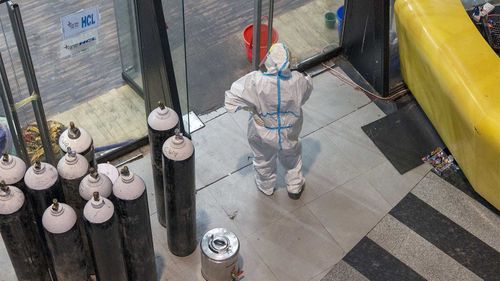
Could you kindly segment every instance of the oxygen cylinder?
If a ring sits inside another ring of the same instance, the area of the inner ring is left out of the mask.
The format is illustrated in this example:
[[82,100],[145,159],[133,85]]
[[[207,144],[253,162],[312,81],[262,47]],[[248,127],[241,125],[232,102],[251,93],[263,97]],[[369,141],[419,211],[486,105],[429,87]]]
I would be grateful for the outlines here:
[[62,281],[83,281],[88,280],[88,273],[82,238],[77,221],[77,216],[75,211],[69,205],[60,203],[54,198],[52,206],[46,209],[43,215],[42,220],[45,231],[45,235],[51,258],[56,274],[57,280]]
[[29,199],[32,208],[33,214],[38,230],[38,232],[43,242],[43,248],[51,276],[55,278],[55,274],[52,262],[49,253],[44,235],[44,231],[42,223],[42,217],[45,211],[50,205],[53,198],[57,198],[59,200],[64,201],[64,197],[57,171],[55,167],[48,163],[36,161],[35,164],[28,168],[25,175],[24,180],[26,187],[26,194]]
[[101,163],[97,165],[98,167],[98,173],[106,175],[111,181],[113,184],[119,176],[119,172],[117,168],[111,164],[107,163]]
[[32,214],[28,206],[27,201],[23,193],[19,188],[7,185],[3,180],[0,183],[0,229],[1,235],[18,280],[35,281],[51,281],[44,253],[43,244],[37,228],[33,221]]
[[116,210],[121,227],[125,257],[129,280],[134,281],[156,281],[157,279],[155,260],[148,202],[146,188],[144,181],[137,175],[130,172],[126,165],[121,170],[119,177],[113,186],[113,202],[115,202]]
[[171,252],[177,256],[186,256],[192,253],[196,248],[196,209],[195,186],[195,170],[194,147],[191,141],[182,135],[176,128],[175,135],[167,140],[163,146],[163,172],[165,187],[165,198],[167,221],[167,231],[168,245]]
[[79,187],[82,180],[85,176],[89,169],[89,165],[86,159],[82,155],[78,154],[73,150],[69,147],[67,147],[67,152],[65,156],[58,161],[57,170],[61,179],[61,184],[65,198],[65,202],[70,205],[74,207],[81,216],[81,213],[85,204],[82,200],[79,193]]
[[89,166],[94,167],[98,167],[95,158],[95,153],[92,138],[88,132],[82,128],[79,128],[75,126],[74,122],[70,121],[70,127],[64,131],[59,138],[59,145],[62,151],[66,153],[67,151],[67,147],[69,147],[77,153],[85,157],[89,163]]
[[90,168],[88,175],[84,177],[84,178],[80,184],[79,191],[80,197],[86,202],[92,198],[94,192],[99,192],[100,196],[108,198],[112,195],[113,185],[111,181],[105,174],[99,173],[93,168]]
[[164,197],[164,187],[162,165],[162,147],[165,141],[175,133],[175,129],[178,125],[179,121],[179,117],[175,111],[167,107],[166,108],[162,102],[159,102],[159,106],[150,113],[148,117],[148,131],[151,154],[151,159],[153,174],[155,194],[155,199],[157,210],[157,216],[160,224],[164,227],[166,226],[165,204]]
[[2,156],[0,163],[0,180],[3,180],[6,184],[11,186],[15,186],[24,191],[24,183],[23,179],[26,171],[26,165],[22,159],[16,156],[10,155],[5,153]]
[[42,221],[42,217],[45,211],[51,204],[53,197],[64,202],[64,197],[56,168],[48,163],[37,161],[34,165],[29,168],[26,172],[24,181],[26,185],[27,195],[32,203],[34,215],[37,223],[42,233],[43,233]]
[[[103,197],[107,198],[111,196],[112,192],[112,182],[106,175],[98,173],[92,166],[89,170],[89,174],[84,177],[80,184],[79,189],[79,193],[80,199],[79,205],[84,206],[92,197],[94,192],[98,192]],[[82,230],[82,237],[84,244],[84,248],[87,255],[88,267],[91,273],[95,273],[94,264],[93,266],[91,251],[90,247],[88,243],[88,239],[85,230],[85,228],[82,224],[81,232]]]
[[93,198],[88,201],[84,208],[84,218],[85,226],[93,258],[96,275],[98,281],[128,281],[127,270],[124,257],[119,224],[114,212],[114,206],[111,201],[99,195],[99,192],[94,192]]

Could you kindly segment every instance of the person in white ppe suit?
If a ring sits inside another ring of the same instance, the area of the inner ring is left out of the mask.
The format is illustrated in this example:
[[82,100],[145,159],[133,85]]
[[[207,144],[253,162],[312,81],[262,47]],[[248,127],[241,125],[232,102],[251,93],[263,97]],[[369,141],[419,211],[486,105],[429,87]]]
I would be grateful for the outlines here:
[[254,154],[253,162],[255,173],[256,184],[259,190],[268,196],[272,195],[276,186],[277,158],[286,171],[285,179],[289,196],[293,199],[299,199],[304,188],[305,180],[302,173],[302,164],[301,145],[299,137],[302,128],[303,118],[302,106],[309,98],[313,88],[311,77],[306,76],[299,72],[290,70],[289,59],[289,52],[284,44],[278,43],[273,45],[265,59],[266,72],[254,71],[237,80],[225,94],[225,107],[228,112],[235,112],[239,110],[247,110],[253,114],[249,121],[247,133],[249,144]]

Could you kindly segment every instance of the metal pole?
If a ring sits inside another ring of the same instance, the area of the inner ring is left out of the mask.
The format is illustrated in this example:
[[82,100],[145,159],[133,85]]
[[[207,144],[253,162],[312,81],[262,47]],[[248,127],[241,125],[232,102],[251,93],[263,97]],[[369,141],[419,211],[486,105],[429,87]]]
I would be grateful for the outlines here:
[[[176,77],[168,35],[166,22],[163,10],[162,0],[153,0],[154,10],[156,17],[162,52],[163,53],[164,67],[163,71],[167,72],[166,73],[166,81],[168,88],[167,94],[169,94],[171,103],[174,110],[178,114],[180,119],[179,126],[184,135],[189,136],[189,130],[186,130],[182,118],[183,117]],[[187,77],[187,72],[180,74]],[[183,35],[184,44],[185,46],[185,34]],[[187,64],[186,66],[186,72],[187,70]],[[186,53],[183,54],[186,56]]]
[[13,99],[11,90],[3,59],[0,53],[0,74],[2,82],[2,86],[0,88],[0,94],[6,116],[16,152],[19,157],[24,160],[27,165],[31,165],[29,159],[23,138],[22,131],[17,113],[15,107],[14,99]]
[[254,70],[258,70],[260,65],[260,42],[261,28],[262,6],[262,0],[254,0],[254,20],[253,27],[252,50],[252,65]]
[[[8,6],[9,17],[11,22],[15,38],[23,68],[29,91],[33,98],[32,103],[33,108],[44,150],[45,158],[46,162],[56,166],[57,164],[52,148],[48,126],[36,77],[23,24],[19,6],[9,1]],[[33,95],[38,95],[34,97]]]
[[272,41],[273,22],[274,8],[274,0],[269,0],[269,5],[268,24],[268,30],[267,47],[267,51],[269,51],[273,42]]

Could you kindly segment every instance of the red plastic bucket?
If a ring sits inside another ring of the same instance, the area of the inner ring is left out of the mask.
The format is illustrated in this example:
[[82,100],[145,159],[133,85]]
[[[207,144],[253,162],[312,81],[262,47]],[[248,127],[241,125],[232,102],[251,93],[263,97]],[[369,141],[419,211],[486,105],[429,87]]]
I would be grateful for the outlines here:
[[[253,37],[253,24],[249,24],[243,31],[243,37],[248,61],[252,63],[252,51],[253,45],[252,47]],[[261,24],[260,47],[260,59],[263,60],[267,53],[268,30],[268,24]],[[272,34],[272,43],[271,45],[278,42],[278,35],[277,31],[273,27]]]

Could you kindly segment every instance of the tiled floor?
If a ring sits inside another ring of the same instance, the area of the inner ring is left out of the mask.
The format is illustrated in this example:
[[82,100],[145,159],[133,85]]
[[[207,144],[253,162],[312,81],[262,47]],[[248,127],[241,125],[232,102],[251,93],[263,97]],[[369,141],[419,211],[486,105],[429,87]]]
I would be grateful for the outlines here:
[[[248,117],[247,113],[230,114],[219,111],[215,118],[207,117],[206,127],[192,134],[196,148],[197,174],[197,208],[198,237],[213,227],[225,227],[236,233],[241,240],[242,246],[241,256],[246,280],[299,280],[319,280],[386,215],[393,206],[423,178],[428,171],[426,165],[400,176],[359,127],[382,117],[383,113],[361,93],[343,84],[327,73],[314,78],[315,91],[305,109],[305,124],[303,134],[304,171],[308,185],[300,201],[289,200],[282,180],[276,193],[271,197],[265,197],[255,188],[249,148],[246,139],[246,124]],[[183,258],[174,257],[167,250],[165,230],[158,225],[155,216],[152,212],[156,250],[159,260],[163,261],[162,280],[201,280],[199,250],[189,257]],[[149,156],[128,166],[139,174],[149,173]],[[151,210],[155,210],[151,179],[146,178],[150,191]]]
[[[300,201],[289,200],[282,179],[274,196],[267,197],[258,192],[254,184],[249,147],[246,140],[246,123],[249,117],[244,113],[230,114],[219,111],[219,116],[206,122],[206,127],[194,133],[192,137],[196,147],[197,205],[197,224],[198,238],[211,228],[224,227],[236,233],[241,241],[242,270],[247,281],[254,280],[260,281],[275,280],[290,281],[319,280],[331,270],[428,172],[428,167],[422,166],[404,175],[399,175],[359,127],[383,117],[382,111],[361,93],[342,83],[328,73],[314,77],[315,91],[305,108],[305,124],[302,138],[306,188]],[[129,164],[130,170],[142,176],[147,184],[158,269],[161,274],[161,280],[179,280],[190,281],[203,280],[200,273],[200,254],[199,249],[189,257],[179,258],[170,254],[166,241],[166,231],[157,221],[149,154],[142,159]],[[2,268],[8,267],[4,248],[0,258],[4,262]],[[3,278],[8,278],[14,272],[10,269],[3,272]],[[344,263],[344,272],[349,267]]]
[[315,279],[324,281],[341,280],[489,280],[500,280],[500,217],[469,195],[432,173],[428,173],[365,237],[337,264],[322,278]]

